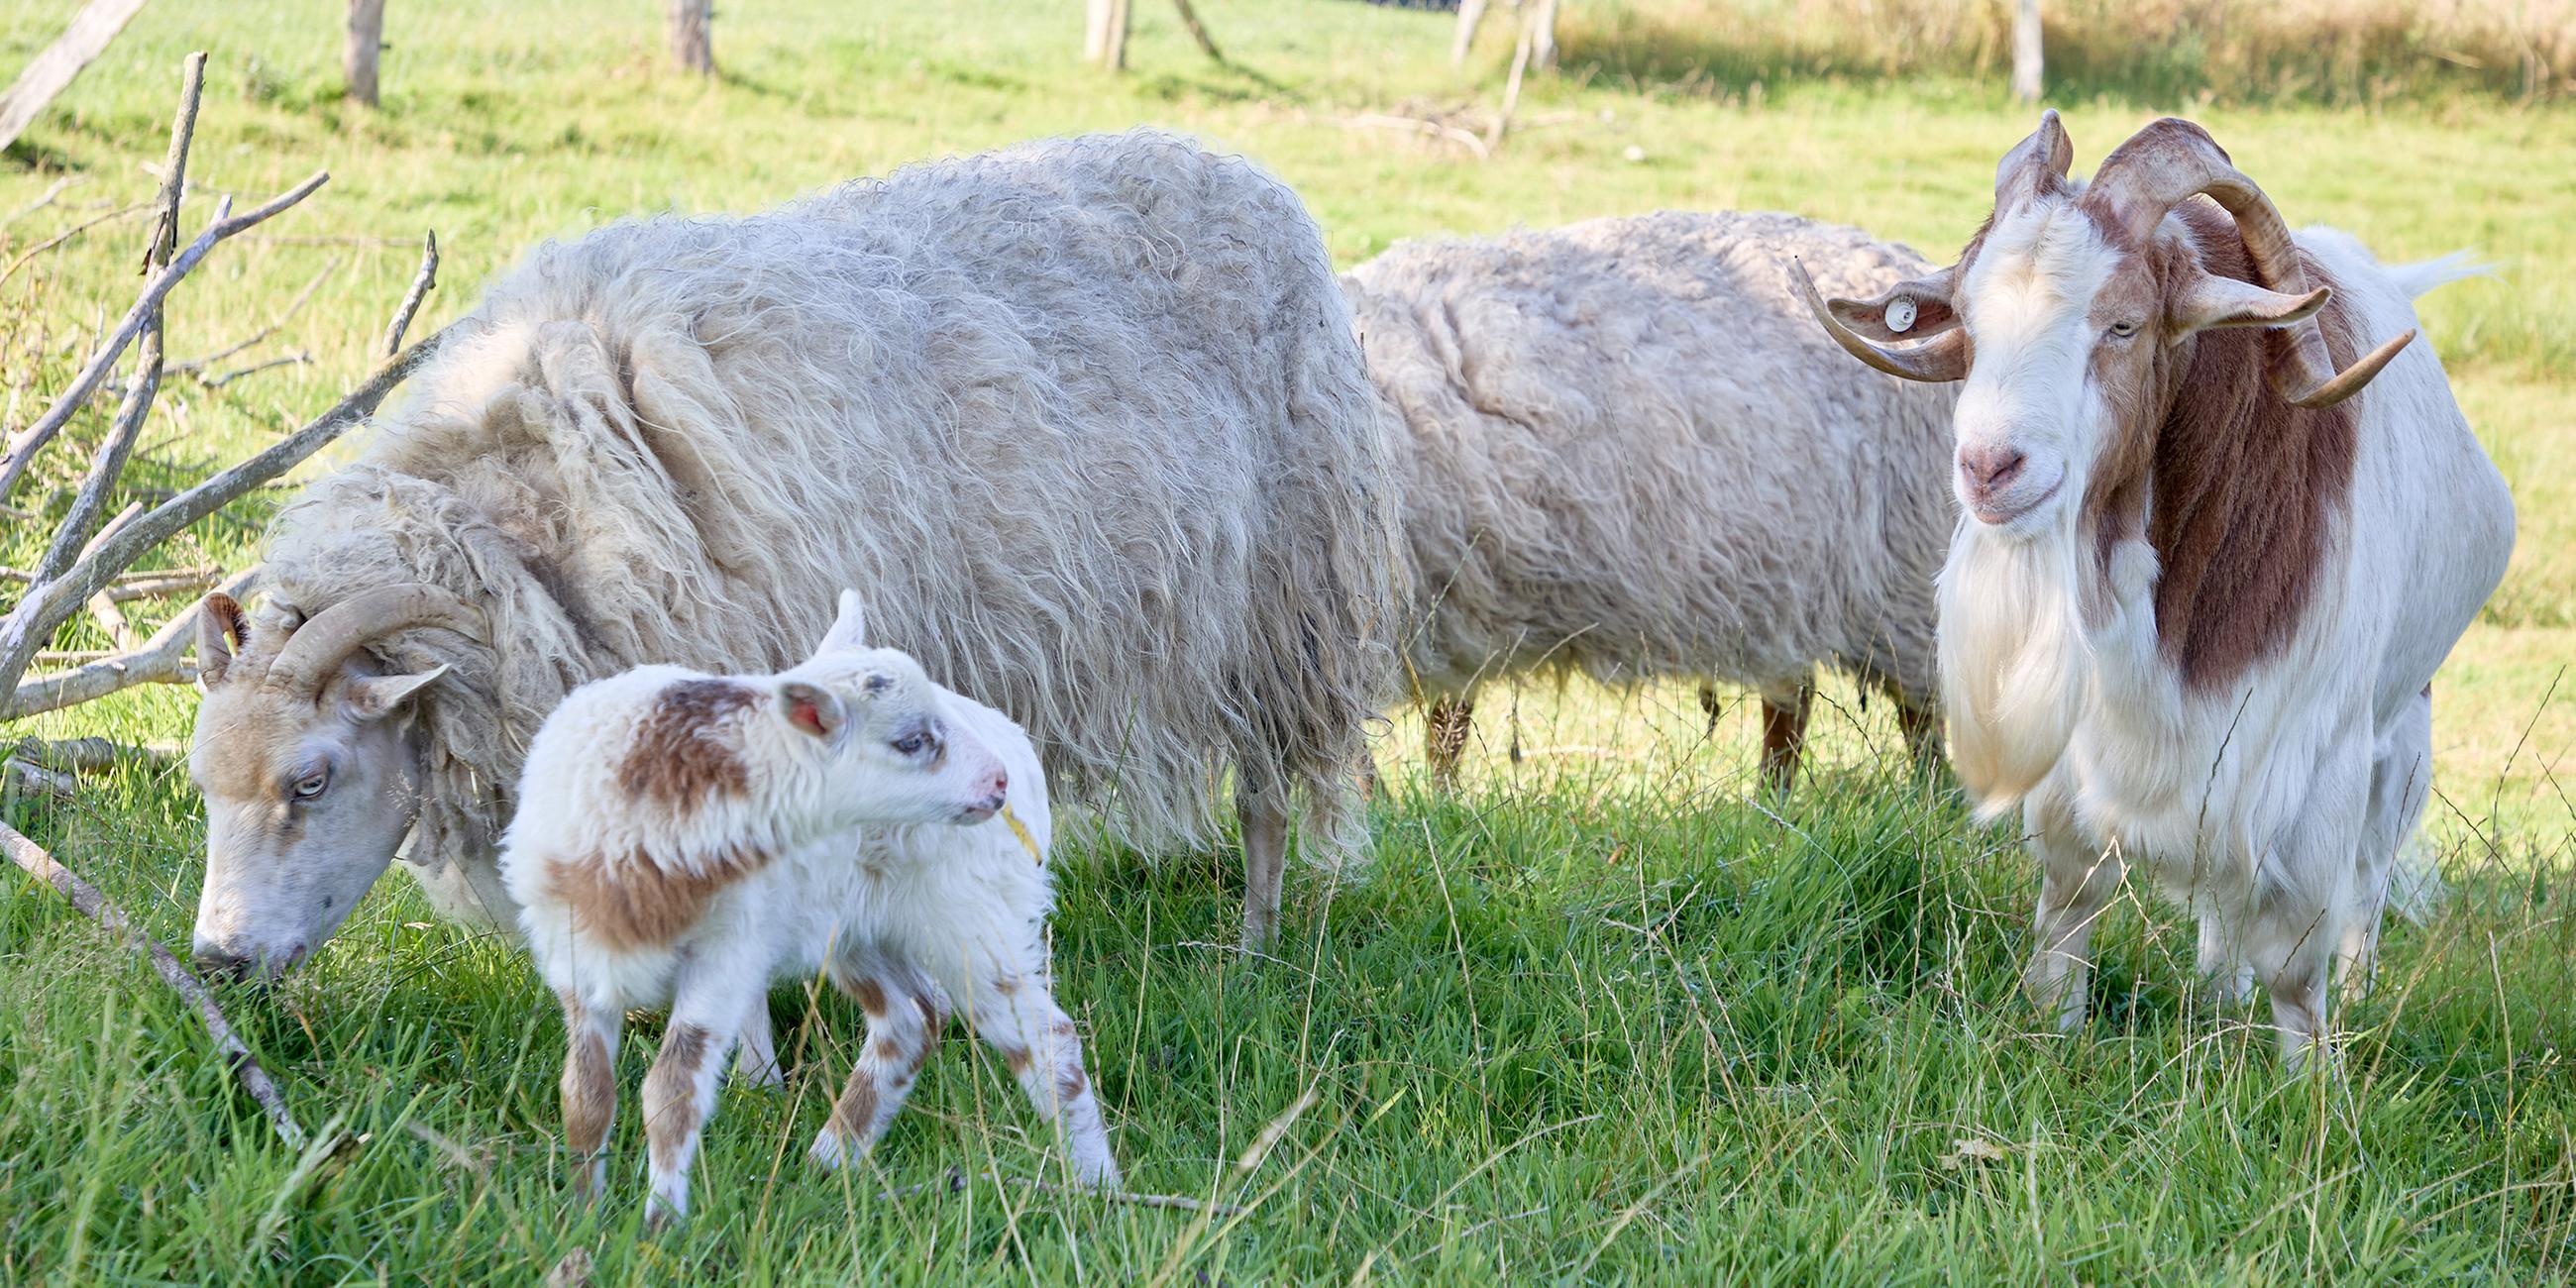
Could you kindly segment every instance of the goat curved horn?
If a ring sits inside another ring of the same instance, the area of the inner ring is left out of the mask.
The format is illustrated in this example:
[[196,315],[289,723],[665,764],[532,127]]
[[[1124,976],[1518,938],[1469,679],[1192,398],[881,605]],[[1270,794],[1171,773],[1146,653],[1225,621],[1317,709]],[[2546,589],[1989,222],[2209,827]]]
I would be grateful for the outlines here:
[[[2135,241],[2144,241],[2169,211],[2196,195],[2207,195],[2230,213],[2264,287],[2283,294],[2302,295],[2310,291],[2299,252],[2279,211],[2257,185],[2234,167],[2228,155],[2201,126],[2176,118],[2164,118],[2147,126],[2105,158],[2083,200],[2108,206],[2107,214]],[[2278,329],[2286,343],[2276,346],[2268,374],[2274,391],[2293,405],[2310,408],[2328,407],[2360,391],[2416,334],[2407,330],[2340,371],[2335,368],[2320,325],[2311,318]]]
[[1830,305],[1820,294],[1800,261],[1792,258],[1792,276],[1801,295],[1824,329],[1842,348],[1871,367],[1900,378],[1931,383],[1954,381],[1965,378],[1968,369],[1966,331],[1955,328],[1941,333],[1923,345],[1901,349],[1884,347],[1857,334],[1836,316],[1835,305],[1858,309],[1859,302],[1838,299]]
[[282,647],[263,682],[269,687],[306,697],[315,697],[349,657],[366,645],[401,630],[418,627],[440,627],[480,638],[484,629],[481,614],[445,588],[423,583],[407,583],[373,589],[331,606],[297,628]]
[[2021,190],[2026,183],[2031,193],[2044,191],[2068,178],[2074,154],[2071,141],[2055,109],[2046,109],[2035,131],[2003,157],[1996,171],[1996,205],[2002,208],[2024,194]]

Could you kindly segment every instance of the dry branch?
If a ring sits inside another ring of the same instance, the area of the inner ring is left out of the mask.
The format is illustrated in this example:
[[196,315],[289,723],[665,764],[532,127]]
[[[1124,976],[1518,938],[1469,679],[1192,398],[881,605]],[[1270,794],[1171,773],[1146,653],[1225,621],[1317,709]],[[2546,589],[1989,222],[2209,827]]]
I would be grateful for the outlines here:
[[94,394],[125,349],[156,318],[163,300],[215,244],[296,204],[328,180],[328,172],[318,172],[297,187],[245,215],[228,217],[229,201],[218,208],[216,221],[151,278],[141,297],[48,413],[9,443],[5,457],[0,457],[0,498],[5,498],[33,457]]
[[[61,672],[23,680],[7,700],[0,702],[0,723],[91,701],[146,683],[193,683],[197,672],[189,654],[198,608],[193,604],[166,623],[137,650]],[[237,598],[248,593],[257,581],[256,569],[240,573],[220,588]]]
[[119,208],[70,227],[50,238],[33,246],[13,259],[5,269],[0,269],[0,283],[4,283],[21,267],[39,255],[60,245],[80,233],[104,223],[132,216],[152,209],[152,202],[143,202]]
[[1203,25],[1190,0],[1174,0],[1181,21],[1188,34],[1207,57],[1220,63],[1224,61],[1222,54]]
[[390,359],[399,351],[402,339],[430,290],[434,288],[440,260],[434,228],[426,233],[422,261],[414,279],[378,346],[379,359]]
[[[270,322],[248,338],[201,357],[172,365],[170,373],[194,375],[204,384],[203,371],[214,364],[252,348],[270,338],[299,312],[322,283],[342,265],[342,258],[334,254],[324,266]],[[245,373],[235,373],[234,379]]]
[[260,1066],[202,982],[157,941],[140,930],[123,911],[107,900],[100,892],[16,829],[0,822],[0,847],[19,868],[49,885],[120,943],[145,955],[160,978],[194,1008],[230,1068],[267,1115],[278,1135],[290,1148],[302,1149],[307,1141],[265,1070]]
[[68,175],[56,178],[39,197],[0,220],[0,226],[5,226],[47,207],[64,191],[78,183],[84,181],[84,177]]
[[310,361],[310,355],[307,351],[300,351],[266,360],[233,370],[218,376],[200,379],[201,386],[209,391],[216,390],[241,379],[280,367],[302,365]]
[[6,92],[0,92],[0,148],[6,148],[108,45],[148,0],[93,0],[76,14],[61,36],[36,55]]

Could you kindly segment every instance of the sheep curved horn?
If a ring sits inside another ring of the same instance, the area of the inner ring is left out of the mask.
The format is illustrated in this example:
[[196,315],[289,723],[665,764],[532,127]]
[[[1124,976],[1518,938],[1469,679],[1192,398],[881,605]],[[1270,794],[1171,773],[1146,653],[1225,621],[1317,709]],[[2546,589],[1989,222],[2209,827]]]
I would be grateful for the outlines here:
[[408,583],[373,589],[331,606],[298,627],[282,647],[264,680],[267,687],[308,698],[315,697],[351,656],[366,645],[401,630],[422,627],[440,627],[479,638],[484,631],[482,615],[447,589],[424,583]]
[[[2298,250],[2277,208],[2253,181],[2235,168],[2227,154],[2200,125],[2169,117],[2150,124],[2104,159],[2083,200],[2108,206],[2105,212],[2134,241],[2143,242],[2168,212],[2196,195],[2208,195],[2233,216],[2239,233],[2264,287],[2287,296],[2310,292]],[[2320,325],[2312,318],[2279,328],[2287,344],[2276,346],[2268,375],[2274,391],[2293,405],[2309,408],[2328,407],[2358,392],[2416,336],[2408,329],[2340,371],[2335,368]]]
[[[1833,308],[1821,295],[1801,262],[1793,257],[1791,267],[1794,284],[1822,327],[1842,348],[1866,364],[1888,374],[1915,381],[1939,383],[1964,379],[1969,368],[1965,330],[1953,328],[1916,347],[1896,348],[1881,346],[1854,332],[1837,317]],[[1834,302],[1852,308],[1857,302],[1844,300]]]

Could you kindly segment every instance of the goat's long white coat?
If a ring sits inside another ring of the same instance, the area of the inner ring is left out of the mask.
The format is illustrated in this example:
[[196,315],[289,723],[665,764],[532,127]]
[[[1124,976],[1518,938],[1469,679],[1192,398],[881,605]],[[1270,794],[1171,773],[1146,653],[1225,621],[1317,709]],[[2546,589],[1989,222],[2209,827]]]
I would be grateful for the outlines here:
[[[2124,544],[2109,560],[2113,612],[2087,623],[2078,563],[2092,551],[2077,505],[2059,505],[2044,532],[2013,531],[1962,518],[1941,583],[1942,678],[1962,775],[1992,814],[2018,806],[2044,874],[2030,984],[2072,1024],[2084,1013],[2090,928],[2124,868],[2136,867],[2200,916],[2203,966],[2241,992],[2258,978],[2268,983],[2286,1051],[2295,1058],[2322,1032],[2322,994],[2330,963],[2365,984],[2396,859],[2431,793],[2430,682],[2501,577],[2514,539],[2511,497],[2460,413],[2429,341],[2417,341],[2349,402],[2358,439],[2349,495],[2323,542],[2323,566],[2287,645],[2224,685],[2195,692],[2159,645],[2155,609],[2156,553],[2143,542]],[[2333,276],[2355,329],[2372,342],[2419,327],[2407,288],[2437,284],[2442,275],[2384,269],[2348,235],[2312,227],[2295,240]],[[1977,272],[2028,271],[2002,253],[2045,208],[1999,218]],[[2071,408],[2063,421],[2019,411],[2018,424],[2080,423],[2100,408]],[[1960,404],[1963,437],[1983,398],[1974,374]],[[2011,369],[2010,355],[1981,333],[1979,360]],[[2065,493],[2081,495],[2083,455],[2076,451]],[[1993,284],[1970,277],[1961,294],[1976,304]]]

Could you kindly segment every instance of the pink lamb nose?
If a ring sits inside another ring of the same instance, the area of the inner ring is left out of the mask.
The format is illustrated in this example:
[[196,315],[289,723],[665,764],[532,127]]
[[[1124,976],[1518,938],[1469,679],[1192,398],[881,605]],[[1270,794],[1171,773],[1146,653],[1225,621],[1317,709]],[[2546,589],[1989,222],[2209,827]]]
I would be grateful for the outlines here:
[[1976,494],[1983,495],[2007,486],[2019,475],[2027,455],[2018,449],[2007,447],[1962,448],[1958,457],[1959,467]]

